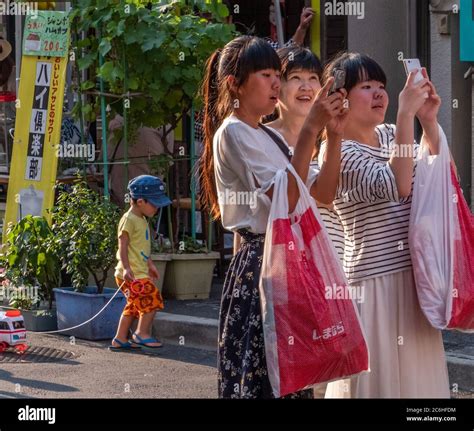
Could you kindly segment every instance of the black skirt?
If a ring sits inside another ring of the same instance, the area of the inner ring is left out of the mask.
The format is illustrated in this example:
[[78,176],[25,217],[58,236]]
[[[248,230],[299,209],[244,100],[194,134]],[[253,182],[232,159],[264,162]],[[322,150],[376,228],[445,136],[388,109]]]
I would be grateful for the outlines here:
[[[240,248],[232,260],[225,278],[221,302],[219,321],[218,366],[218,393],[220,398],[274,398],[267,371],[259,289],[259,281],[263,255],[265,235],[251,233],[245,230],[238,230],[242,240]],[[311,388],[287,396],[284,398],[313,398],[313,392]]]

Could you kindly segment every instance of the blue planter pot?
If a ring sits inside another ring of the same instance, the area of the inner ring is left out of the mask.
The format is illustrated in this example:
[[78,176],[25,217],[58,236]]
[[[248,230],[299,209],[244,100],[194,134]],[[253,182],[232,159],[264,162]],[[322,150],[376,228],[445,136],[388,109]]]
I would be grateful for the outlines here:
[[[117,290],[110,288],[104,288],[103,294],[97,294],[97,287],[88,287],[82,292],[77,292],[68,287],[64,288],[54,288],[56,302],[58,329],[59,330],[75,326],[88,320],[101,310],[103,306],[107,303]],[[120,317],[126,302],[124,295],[120,291],[117,295],[102,313],[93,320],[85,325],[74,329],[62,332],[62,334],[76,336],[74,337],[90,340],[110,339],[114,337],[116,332]]]

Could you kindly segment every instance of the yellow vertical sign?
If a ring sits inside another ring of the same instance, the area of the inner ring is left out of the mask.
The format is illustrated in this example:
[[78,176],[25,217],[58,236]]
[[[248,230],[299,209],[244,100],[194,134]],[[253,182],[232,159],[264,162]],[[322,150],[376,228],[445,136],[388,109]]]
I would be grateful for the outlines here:
[[315,15],[313,21],[311,25],[311,50],[321,59],[321,4],[320,0],[311,0],[311,6],[315,11]]
[[[35,22],[32,27],[27,21],[25,29],[24,53],[30,51],[29,55],[22,55],[21,72],[16,114],[14,141],[9,180],[6,210],[3,233],[4,236],[9,223],[15,223],[26,215],[43,215],[50,221],[49,209],[54,205],[54,188],[56,177],[66,74],[68,34],[69,29],[66,15],[58,15],[62,12],[42,12],[44,27]],[[58,42],[58,35],[53,33],[59,31],[54,19],[63,21],[63,29],[67,28],[66,38]],[[60,53],[64,56],[44,56],[44,52],[49,50],[54,55]],[[31,51],[43,54],[39,56],[32,56]],[[45,32],[45,28],[50,30]]]

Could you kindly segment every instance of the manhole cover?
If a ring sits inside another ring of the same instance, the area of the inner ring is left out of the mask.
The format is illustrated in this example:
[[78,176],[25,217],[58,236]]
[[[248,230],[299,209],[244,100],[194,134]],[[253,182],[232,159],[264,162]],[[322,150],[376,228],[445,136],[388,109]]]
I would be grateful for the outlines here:
[[12,350],[8,350],[0,353],[0,362],[8,362],[45,363],[65,361],[77,357],[73,352],[58,349],[34,346],[29,346],[23,354],[19,354]]

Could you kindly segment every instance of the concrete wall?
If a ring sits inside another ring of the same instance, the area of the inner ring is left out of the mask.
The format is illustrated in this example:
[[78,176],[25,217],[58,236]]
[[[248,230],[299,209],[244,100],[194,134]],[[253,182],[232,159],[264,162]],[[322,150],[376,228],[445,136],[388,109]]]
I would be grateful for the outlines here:
[[[439,121],[445,131],[452,154],[457,166],[465,198],[473,204],[472,193],[472,184],[474,176],[474,167],[472,162],[473,152],[473,139],[472,78],[465,79],[464,75],[469,68],[470,63],[460,61],[459,44],[459,13],[452,13],[459,5],[459,0],[432,0],[431,5],[431,77],[437,88],[443,102],[440,110]],[[438,21],[443,16],[448,16],[450,29],[447,35],[439,34]]]
[[[474,178],[473,156],[472,109],[472,80],[463,77],[470,64],[459,61],[459,14],[453,14],[453,5],[459,5],[459,0],[431,0],[430,17],[430,38],[431,62],[429,66],[431,77],[442,99],[442,104],[439,115],[439,121],[445,132],[457,166],[466,199],[470,200],[472,192],[471,185]],[[359,19],[355,16],[348,16],[348,47],[350,51],[359,51],[370,55],[381,64],[387,74],[390,103],[386,118],[386,122],[395,122],[398,103],[398,95],[404,85],[406,78],[402,63],[399,60],[399,53],[403,53],[403,57],[407,58],[421,56],[416,47],[417,38],[416,5],[415,0],[365,0],[365,19]],[[439,32],[438,21],[443,11],[449,11],[450,33],[445,35]],[[453,100],[457,99],[458,107],[453,109]]]
[[450,78],[451,72],[452,57],[451,52],[451,35],[439,35],[437,21],[441,15],[437,15],[430,12],[431,42],[431,78],[436,87],[439,94],[442,100],[442,104],[438,116],[439,122],[445,132],[449,142],[451,142],[451,133],[452,121],[451,117],[452,113],[452,82]]

